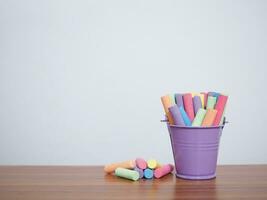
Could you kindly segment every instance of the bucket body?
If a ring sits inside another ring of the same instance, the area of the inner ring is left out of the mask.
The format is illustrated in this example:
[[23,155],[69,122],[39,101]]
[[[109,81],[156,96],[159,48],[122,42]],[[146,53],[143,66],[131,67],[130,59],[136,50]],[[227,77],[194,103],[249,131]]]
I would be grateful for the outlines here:
[[167,124],[171,142],[175,164],[176,172],[176,176],[181,178],[188,179],[197,179],[195,180],[204,179],[210,179],[216,177],[216,173],[217,159],[220,139],[222,131],[224,126],[204,127],[184,127],[172,125]]

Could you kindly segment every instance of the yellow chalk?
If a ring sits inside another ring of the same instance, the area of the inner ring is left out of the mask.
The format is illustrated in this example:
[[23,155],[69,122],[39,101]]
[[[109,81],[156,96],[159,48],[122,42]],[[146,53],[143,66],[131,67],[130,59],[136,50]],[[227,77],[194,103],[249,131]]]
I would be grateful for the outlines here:
[[151,159],[147,161],[147,164],[148,168],[153,169],[155,169],[161,166],[155,159]]

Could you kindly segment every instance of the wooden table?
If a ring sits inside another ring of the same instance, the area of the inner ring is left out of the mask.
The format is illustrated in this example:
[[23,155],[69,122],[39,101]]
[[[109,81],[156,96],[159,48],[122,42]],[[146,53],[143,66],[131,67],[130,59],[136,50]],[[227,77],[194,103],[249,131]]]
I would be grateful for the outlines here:
[[90,166],[0,166],[0,200],[6,200],[13,199],[15,200],[62,199],[66,200],[71,199],[149,199],[267,199],[267,165],[245,165],[243,166],[219,166],[217,170],[217,178],[212,180],[198,181],[192,181],[175,178],[172,174],[168,175],[161,179],[147,180],[142,180],[134,182],[116,177],[112,175],[105,175],[103,171],[103,167],[97,166],[96,167]]

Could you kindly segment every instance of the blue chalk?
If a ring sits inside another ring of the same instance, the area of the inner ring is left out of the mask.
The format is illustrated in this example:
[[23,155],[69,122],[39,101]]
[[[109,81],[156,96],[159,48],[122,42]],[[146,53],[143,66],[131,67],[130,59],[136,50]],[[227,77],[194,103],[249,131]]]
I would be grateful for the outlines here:
[[186,126],[191,126],[192,124],[187,114],[182,106],[180,106],[179,109],[183,119]]
[[212,96],[217,98],[216,99],[220,96],[220,93],[216,92],[210,92],[209,91],[208,96]]
[[153,177],[153,170],[152,170],[148,168],[144,170],[144,177],[147,179],[152,179]]

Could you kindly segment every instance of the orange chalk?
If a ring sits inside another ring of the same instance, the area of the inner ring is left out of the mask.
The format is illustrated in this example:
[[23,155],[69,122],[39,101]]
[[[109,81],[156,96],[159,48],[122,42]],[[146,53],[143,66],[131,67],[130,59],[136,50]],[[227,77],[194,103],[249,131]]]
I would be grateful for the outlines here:
[[202,123],[202,126],[212,126],[213,123],[217,113],[217,110],[213,109],[207,109],[207,111]]
[[165,113],[170,123],[170,124],[174,124],[174,121],[168,109],[170,107],[173,105],[169,95],[166,95],[161,97],[161,101],[163,105]]
[[104,167],[104,171],[107,173],[111,173],[115,171],[117,167],[118,168],[121,167],[119,168],[133,169],[135,166],[135,160],[128,160],[130,161],[126,161],[115,163],[109,164]]

